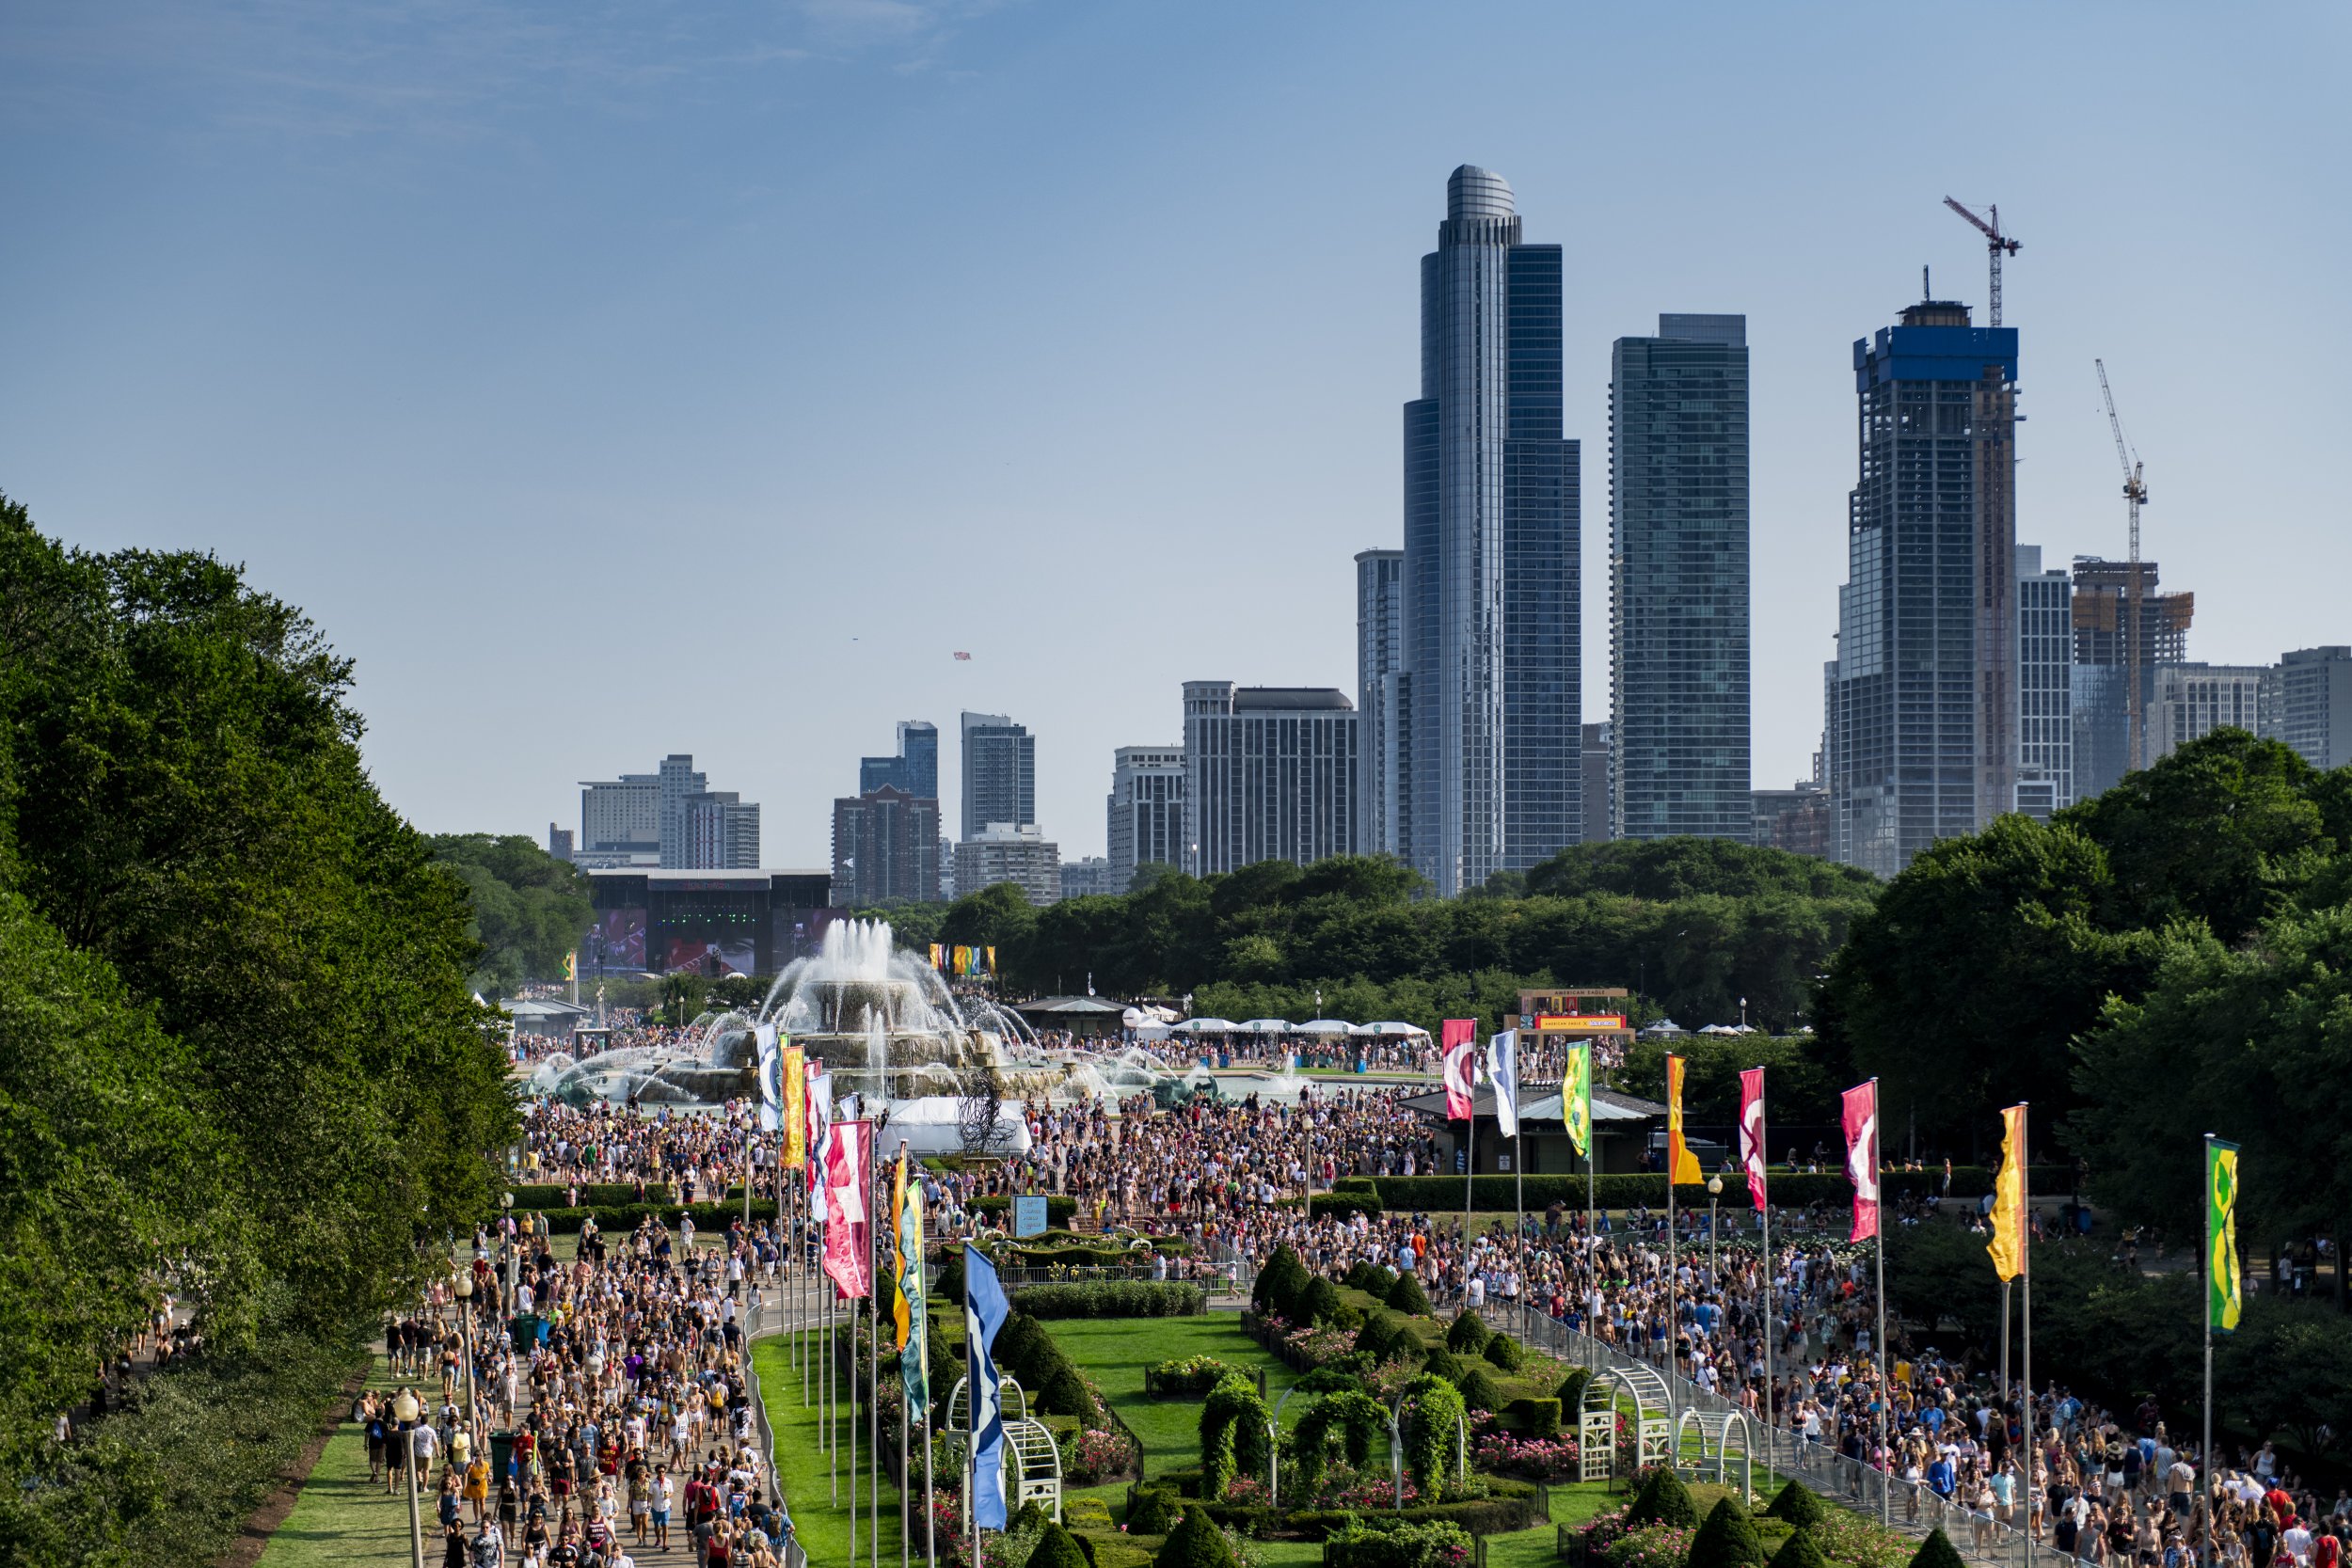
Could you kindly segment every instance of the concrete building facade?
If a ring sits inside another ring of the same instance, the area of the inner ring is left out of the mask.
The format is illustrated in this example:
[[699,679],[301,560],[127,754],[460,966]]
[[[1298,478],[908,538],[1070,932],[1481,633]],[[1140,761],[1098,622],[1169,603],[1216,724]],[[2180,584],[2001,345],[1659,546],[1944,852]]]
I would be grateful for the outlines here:
[[1289,860],[1301,864],[1356,851],[1359,717],[1345,694],[1334,689],[1242,688],[1230,681],[1195,681],[1183,685],[1187,841],[1184,868],[1198,877],[1229,871],[1264,860]]
[[1122,894],[1129,890],[1136,866],[1154,863],[1174,866],[1184,864],[1186,843],[1186,772],[1184,751],[1178,746],[1129,746],[1115,749],[1113,780],[1106,804],[1106,893]]

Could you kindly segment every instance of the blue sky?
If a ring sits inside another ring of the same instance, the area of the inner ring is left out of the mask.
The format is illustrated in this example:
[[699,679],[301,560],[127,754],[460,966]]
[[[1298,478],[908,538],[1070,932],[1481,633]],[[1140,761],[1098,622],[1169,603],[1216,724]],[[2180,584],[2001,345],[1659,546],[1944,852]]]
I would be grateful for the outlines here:
[[1416,259],[1433,245],[1449,169],[1477,161],[1513,181],[1530,238],[1566,245],[1568,432],[1583,441],[1586,718],[1606,708],[1607,348],[1668,310],[1746,312],[1753,352],[1755,780],[1785,785],[1815,749],[1854,456],[1849,346],[1916,295],[1922,262],[1943,293],[1982,303],[1983,248],[1940,200],[1995,201],[2026,247],[2007,272],[2007,318],[2024,341],[2020,539],[2056,556],[2122,550],[2124,515],[2091,361],[2104,355],[2150,479],[2146,552],[2198,600],[2191,657],[2254,661],[2352,635],[2345,428],[2349,10],[2341,6],[1823,6],[810,4],[14,3],[0,15],[0,486],[76,544],[211,546],[312,613],[358,666],[371,764],[390,800],[425,829],[540,832],[578,820],[577,784],[691,750],[716,784],[763,801],[769,864],[823,864],[830,806],[902,718],[1006,711],[1038,733],[1041,818],[1068,856],[1101,852],[1111,748],[1177,739],[1182,679],[1353,686],[1352,554],[1399,538],[1399,405],[1416,390]]

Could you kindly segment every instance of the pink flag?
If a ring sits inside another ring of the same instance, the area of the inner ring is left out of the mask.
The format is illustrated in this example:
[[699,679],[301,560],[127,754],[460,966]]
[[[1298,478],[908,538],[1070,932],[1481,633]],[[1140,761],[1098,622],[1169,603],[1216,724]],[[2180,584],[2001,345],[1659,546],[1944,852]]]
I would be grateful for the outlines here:
[[1740,1134],[1740,1154],[1754,1208],[1760,1212],[1767,1208],[1764,1092],[1764,1069],[1759,1067],[1740,1072],[1741,1099]]
[[1446,1095],[1448,1118],[1470,1119],[1474,1114],[1473,1085],[1475,1071],[1475,1020],[1449,1019],[1441,1023],[1442,1069]]
[[830,1090],[830,1073],[821,1072],[813,1053],[804,1062],[803,1111],[805,1119],[804,1147],[808,1153],[805,1171],[812,1212],[822,1218],[821,1199],[825,1179],[824,1153],[833,1107]]
[[871,1190],[872,1124],[862,1119],[834,1123],[825,1160],[827,1221],[824,1238],[824,1268],[845,1299],[864,1299],[871,1291],[871,1228],[869,1204]]
[[1843,1126],[1848,1148],[1848,1172],[1853,1190],[1853,1218],[1851,1241],[1858,1241],[1879,1235],[1880,1180],[1878,1107],[1876,1098],[1876,1079],[1843,1092]]

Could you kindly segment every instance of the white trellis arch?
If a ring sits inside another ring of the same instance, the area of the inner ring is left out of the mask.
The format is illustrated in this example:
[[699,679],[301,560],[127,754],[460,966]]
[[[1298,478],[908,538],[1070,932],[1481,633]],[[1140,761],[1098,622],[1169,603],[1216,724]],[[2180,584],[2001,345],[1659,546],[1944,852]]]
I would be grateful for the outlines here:
[[1062,1519],[1062,1474],[1058,1448],[1048,1430],[1035,1419],[1010,1418],[1004,1422],[1008,1455],[1018,1475],[1013,1485],[1008,1488],[1010,1508],[1015,1511],[1033,1500],[1044,1507],[1057,1523]]
[[[1740,1462],[1740,1491],[1744,1504],[1753,1505],[1753,1458],[1760,1437],[1755,1422],[1744,1411],[1703,1412],[1695,1408],[1685,1408],[1676,1421],[1673,1438],[1677,1467],[1694,1479],[1710,1480],[1720,1485],[1728,1485],[1728,1459],[1732,1444],[1737,1441]],[[1695,1428],[1698,1440],[1695,1455],[1689,1450],[1687,1433]]]
[[[1005,1374],[999,1378],[999,1394],[1003,1417],[1007,1422],[1028,1418],[1029,1413],[1025,1393],[1016,1379]],[[967,1390],[968,1377],[959,1379],[952,1387],[944,1432],[968,1433],[969,1419]]]
[[1578,1425],[1580,1481],[1616,1479],[1616,1426],[1621,1397],[1632,1402],[1637,1471],[1670,1460],[1674,1437],[1670,1429],[1673,1408],[1669,1388],[1655,1370],[1637,1363],[1625,1368],[1604,1368],[1596,1371],[1583,1388]]

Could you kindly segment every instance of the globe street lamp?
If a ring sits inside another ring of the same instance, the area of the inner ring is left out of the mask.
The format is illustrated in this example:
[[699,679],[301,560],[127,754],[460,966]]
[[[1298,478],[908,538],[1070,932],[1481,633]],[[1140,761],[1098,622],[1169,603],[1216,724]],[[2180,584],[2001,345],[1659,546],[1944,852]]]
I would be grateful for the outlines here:
[[416,1470],[417,1459],[415,1432],[421,1410],[420,1402],[410,1388],[403,1387],[393,1401],[393,1411],[404,1449],[403,1456],[407,1486],[407,1498],[414,1568],[424,1568],[417,1490]]
[[516,1257],[512,1227],[512,1212],[516,1196],[511,1189],[503,1192],[501,1200],[503,1220],[501,1239],[506,1259],[506,1272],[503,1308],[511,1312],[516,1291]]
[[470,1264],[455,1266],[453,1291],[459,1311],[466,1379],[466,1407],[469,1426],[476,1425],[479,1419],[475,1387],[475,1361],[471,1338],[473,1284]]

